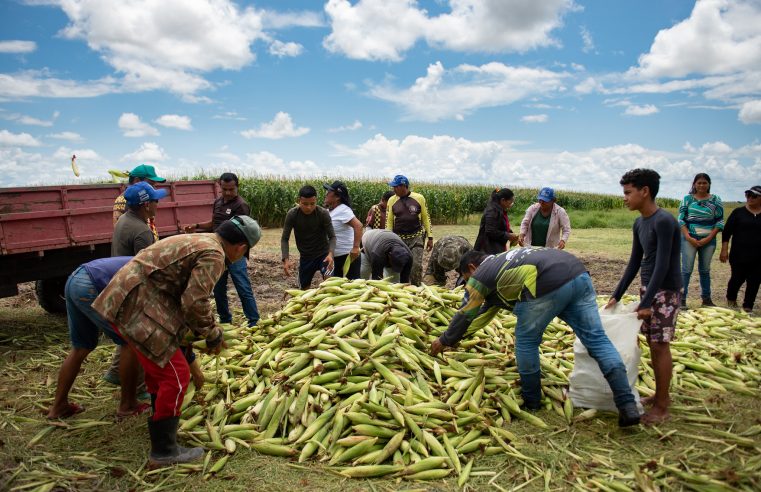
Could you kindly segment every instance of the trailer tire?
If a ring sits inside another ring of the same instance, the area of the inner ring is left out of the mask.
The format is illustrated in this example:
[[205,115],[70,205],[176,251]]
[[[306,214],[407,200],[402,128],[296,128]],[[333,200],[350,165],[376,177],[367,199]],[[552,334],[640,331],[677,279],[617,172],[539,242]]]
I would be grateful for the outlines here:
[[67,277],[60,277],[48,279],[37,280],[35,286],[35,292],[39,305],[47,312],[53,314],[62,314],[66,312],[66,306],[64,290]]

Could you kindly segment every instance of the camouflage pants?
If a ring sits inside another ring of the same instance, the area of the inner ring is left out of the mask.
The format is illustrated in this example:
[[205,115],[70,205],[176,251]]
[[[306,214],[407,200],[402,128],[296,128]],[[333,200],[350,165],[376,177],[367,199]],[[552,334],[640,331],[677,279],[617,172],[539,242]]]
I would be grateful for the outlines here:
[[410,283],[413,285],[420,285],[422,278],[422,266],[424,247],[424,235],[419,235],[411,238],[403,238],[404,243],[409,247],[412,253],[413,261],[410,277]]

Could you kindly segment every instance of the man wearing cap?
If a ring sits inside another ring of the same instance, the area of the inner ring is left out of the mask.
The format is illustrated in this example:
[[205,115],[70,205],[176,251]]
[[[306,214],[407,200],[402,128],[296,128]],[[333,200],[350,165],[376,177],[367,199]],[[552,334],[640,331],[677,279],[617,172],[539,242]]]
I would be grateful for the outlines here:
[[[445,286],[447,281],[446,272],[454,270],[459,270],[460,259],[466,252],[472,249],[472,247],[465,237],[453,235],[447,235],[438,240],[435,244],[428,262],[423,282],[430,285],[436,284],[441,286]],[[460,275],[455,285],[459,285],[462,278]]]
[[422,270],[423,248],[430,251],[433,247],[433,237],[430,219],[424,197],[421,194],[409,191],[409,181],[404,175],[396,175],[393,180],[388,183],[393,188],[395,195],[390,198],[388,202],[387,224],[386,228],[397,234],[409,248],[413,256],[413,262],[410,280],[413,285],[420,285],[422,277]]
[[335,181],[331,184],[323,184],[323,188],[327,191],[324,201],[324,205],[329,211],[336,239],[336,244],[334,254],[334,263],[333,276],[343,276],[350,280],[360,278],[361,263],[360,256],[360,245],[362,234],[362,223],[357,219],[352,210],[349,193],[345,184],[340,181]]
[[210,301],[212,291],[225,269],[225,265],[240,260],[261,238],[261,230],[256,221],[246,216],[236,216],[220,225],[215,233],[174,235],[154,244],[143,250],[120,270],[92,304],[92,308],[113,325],[118,334],[128,342],[145,371],[146,383],[151,394],[153,412],[148,422],[151,447],[149,466],[154,467],[193,461],[203,457],[203,448],[185,448],[177,445],[176,439],[181,405],[190,377],[188,364],[180,347],[186,338],[205,339],[208,352],[216,354],[225,346],[221,328],[216,325]]
[[384,269],[388,269],[399,275],[399,281],[407,284],[410,280],[410,274],[413,262],[412,252],[402,239],[396,234],[386,229],[371,229],[362,235],[362,244],[363,262],[367,262],[370,266],[372,279],[383,279]]
[[[139,181],[127,188],[122,196],[127,208],[126,212],[120,216],[115,227],[111,247],[111,256],[115,257],[124,256],[133,256],[143,249],[151,245],[157,240],[149,224],[156,214],[158,200],[165,197],[167,193],[166,189],[155,189],[146,181]],[[136,372],[138,366],[137,362],[129,351],[125,351],[121,345],[116,345],[110,366],[102,378],[109,383],[129,388],[137,384],[138,388],[138,399],[147,399],[142,371]],[[127,361],[121,363],[121,357],[127,357]]]
[[[218,315],[221,323],[232,323],[232,315],[229,308],[227,292],[228,276],[232,278],[233,283],[240,299],[244,314],[247,318],[249,327],[255,326],[260,318],[250,279],[248,274],[247,261],[248,255],[244,255],[238,262],[228,265],[214,289],[214,296]],[[228,220],[233,216],[249,216],[250,208],[247,202],[238,194],[239,182],[237,175],[233,173],[223,173],[218,180],[222,195],[214,201],[212,219],[204,223],[198,223],[186,226],[184,229],[186,233],[202,232],[215,232],[223,222]]]
[[530,206],[526,211],[520,227],[519,242],[520,246],[535,246],[564,249],[571,232],[570,220],[566,211],[556,203],[556,198],[553,188],[545,187],[539,191],[537,198],[538,202]]
[[[146,164],[141,164],[136,167],[129,173],[128,182],[129,185],[144,181],[153,186],[156,183],[162,183],[166,181],[165,178],[157,176],[154,167]],[[115,200],[113,207],[113,224],[115,226],[120,216],[124,214],[128,208],[123,194],[120,194]],[[154,235],[156,241],[158,241],[159,237],[153,220],[149,220],[149,225]]]

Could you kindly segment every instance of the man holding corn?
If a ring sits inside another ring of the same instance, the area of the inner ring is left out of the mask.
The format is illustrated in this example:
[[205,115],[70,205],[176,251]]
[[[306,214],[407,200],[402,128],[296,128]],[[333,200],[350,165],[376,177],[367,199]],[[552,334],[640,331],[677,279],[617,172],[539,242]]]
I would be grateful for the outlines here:
[[395,195],[388,200],[387,209],[387,220],[386,229],[390,230],[397,234],[409,248],[413,256],[413,263],[409,281],[414,285],[421,285],[422,275],[423,248],[429,251],[433,248],[433,237],[430,219],[425,199],[421,194],[410,191],[408,178],[402,175],[397,175],[387,184],[393,188]]
[[165,239],[141,251],[133,260],[120,270],[92,304],[92,308],[112,324],[119,335],[126,340],[143,367],[148,390],[151,395],[153,413],[148,422],[151,447],[149,466],[154,467],[193,461],[203,457],[203,448],[185,448],[177,445],[176,439],[181,405],[190,377],[189,367],[180,346],[186,338],[205,338],[208,351],[216,354],[225,346],[222,331],[215,323],[210,301],[212,290],[224,271],[227,264],[240,260],[261,238],[261,230],[256,221],[246,216],[236,216],[221,224],[215,233],[178,235]]
[[569,253],[557,249],[526,247],[511,250],[495,256],[476,251],[466,252],[460,263],[460,271],[467,283],[462,306],[452,319],[447,330],[432,343],[431,352],[433,356],[454,345],[465,336],[474,320],[481,314],[488,323],[501,308],[511,309],[518,319],[515,327],[516,357],[524,406],[528,410],[538,410],[542,407],[541,372],[539,349],[545,329],[556,316],[568,323],[598,364],[612,390],[619,413],[618,425],[622,427],[637,425],[640,419],[638,408],[627,379],[626,369],[620,355],[604,331],[596,303],[596,295],[591,279],[582,262]]

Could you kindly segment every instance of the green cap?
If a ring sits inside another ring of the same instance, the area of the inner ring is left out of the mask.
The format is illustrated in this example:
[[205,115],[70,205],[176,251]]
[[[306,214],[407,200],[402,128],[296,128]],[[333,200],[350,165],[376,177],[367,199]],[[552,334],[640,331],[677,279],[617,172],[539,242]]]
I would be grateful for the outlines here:
[[244,235],[247,240],[249,248],[253,248],[259,241],[261,237],[261,229],[257,221],[248,216],[243,215],[239,216],[233,216],[230,220]]
[[157,176],[155,169],[152,165],[142,164],[134,168],[129,174],[130,177],[136,177],[145,179],[150,180],[156,182],[165,182],[167,179]]

